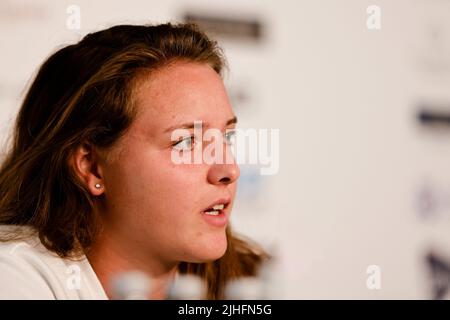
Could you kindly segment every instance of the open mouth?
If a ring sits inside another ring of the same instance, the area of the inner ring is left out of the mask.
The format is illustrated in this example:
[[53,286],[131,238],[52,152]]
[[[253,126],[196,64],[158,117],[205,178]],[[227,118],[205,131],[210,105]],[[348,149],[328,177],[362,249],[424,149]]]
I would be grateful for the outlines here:
[[216,216],[222,213],[223,213],[223,211],[227,206],[228,204],[223,203],[221,204],[217,204],[210,208],[204,211],[205,214],[209,215]]
[[207,208],[203,211],[203,215],[202,215],[206,222],[213,226],[222,228],[227,225],[228,221],[228,215],[226,210],[230,203],[230,199],[219,199],[213,203]]
[[225,211],[229,205],[230,203],[230,199],[226,198],[221,198],[223,199],[219,199],[212,203],[211,203],[209,207],[208,207],[204,210],[203,211],[204,214],[212,216],[216,216],[225,213]]

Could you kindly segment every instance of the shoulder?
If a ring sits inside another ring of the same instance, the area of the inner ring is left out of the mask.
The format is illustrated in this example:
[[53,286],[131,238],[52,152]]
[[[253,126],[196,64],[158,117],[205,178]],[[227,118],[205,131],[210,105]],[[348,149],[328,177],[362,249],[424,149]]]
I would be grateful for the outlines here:
[[[0,299],[54,299],[54,295],[40,272],[45,268],[45,260],[40,252],[38,247],[33,243],[35,239],[29,238],[28,239],[0,241],[0,283],[2,283],[0,290]],[[1,226],[1,235],[5,235],[5,227]]]
[[[11,227],[0,226],[0,269],[0,299],[72,299],[89,298],[93,299],[102,297],[102,292],[94,273],[86,259],[72,260],[62,258],[45,248],[41,243],[36,233],[27,229],[15,230],[11,233]],[[22,234],[20,238],[10,238],[18,234]]]

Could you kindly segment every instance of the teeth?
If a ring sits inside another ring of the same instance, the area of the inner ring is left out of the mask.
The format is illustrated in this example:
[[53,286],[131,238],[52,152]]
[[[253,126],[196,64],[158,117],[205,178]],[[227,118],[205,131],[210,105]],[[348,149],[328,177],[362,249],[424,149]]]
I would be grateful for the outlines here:
[[212,209],[205,211],[205,214],[210,215],[216,216],[220,214],[220,210],[223,210],[225,206],[224,204],[220,204],[213,206]]
[[224,208],[224,204],[219,204],[217,205],[216,205],[212,208],[215,210],[223,210]]

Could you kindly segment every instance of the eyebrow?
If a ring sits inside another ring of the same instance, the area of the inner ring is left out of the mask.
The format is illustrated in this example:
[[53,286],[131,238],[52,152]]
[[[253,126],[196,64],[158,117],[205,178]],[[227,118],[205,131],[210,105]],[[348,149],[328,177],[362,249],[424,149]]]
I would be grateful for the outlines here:
[[[164,132],[169,132],[178,129],[193,129],[194,127],[194,122],[190,122],[173,126],[172,126],[164,130]],[[225,126],[228,126],[232,124],[236,124],[237,122],[237,117],[235,116],[227,121]],[[202,123],[205,127],[209,127],[209,124],[207,123],[202,122]]]

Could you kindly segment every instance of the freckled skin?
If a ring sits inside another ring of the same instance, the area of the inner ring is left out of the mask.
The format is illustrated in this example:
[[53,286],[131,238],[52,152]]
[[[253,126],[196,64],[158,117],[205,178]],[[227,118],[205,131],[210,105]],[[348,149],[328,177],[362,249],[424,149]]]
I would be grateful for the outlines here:
[[[211,127],[224,131],[232,126],[225,127],[225,123],[234,116],[222,79],[212,68],[205,64],[179,62],[152,74],[150,80],[139,81],[135,96],[139,112],[137,117],[126,134],[117,143],[115,149],[120,151],[103,166],[103,173],[105,190],[104,225],[105,232],[119,241],[125,247],[129,247],[141,260],[157,258],[169,264],[175,261],[202,262],[220,258],[227,249],[225,227],[212,226],[206,222],[201,212],[214,201],[221,198],[230,198],[234,200],[239,170],[236,164],[174,164],[171,159],[172,146],[171,133],[163,130],[175,125],[198,120],[209,123]],[[230,214],[233,201],[226,210],[226,214]],[[229,179],[227,183],[222,182],[224,177]],[[224,144],[225,152],[230,152]]]

